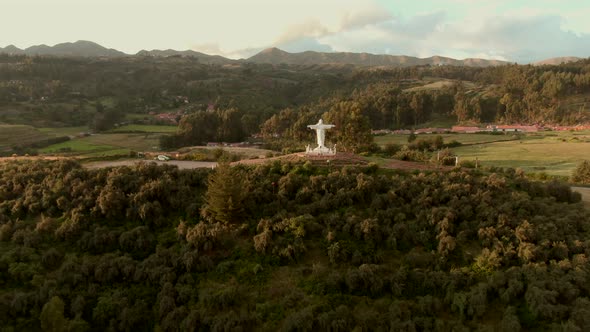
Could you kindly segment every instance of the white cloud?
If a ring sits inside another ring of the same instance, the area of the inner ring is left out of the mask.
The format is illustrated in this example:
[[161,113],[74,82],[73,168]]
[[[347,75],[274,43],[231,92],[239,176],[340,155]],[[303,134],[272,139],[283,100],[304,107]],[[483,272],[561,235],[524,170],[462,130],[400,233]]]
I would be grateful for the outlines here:
[[320,44],[329,46],[336,51],[344,51],[380,53],[426,57],[437,55],[459,58],[478,57],[526,63],[552,57],[569,55],[583,57],[590,57],[590,34],[576,33],[563,29],[565,19],[557,15],[546,15],[533,11],[513,11],[504,16],[478,11],[478,15],[474,15],[467,19],[459,20],[450,20],[444,12],[438,11],[406,18],[392,17],[384,21],[367,24],[361,27],[341,31],[318,38]]

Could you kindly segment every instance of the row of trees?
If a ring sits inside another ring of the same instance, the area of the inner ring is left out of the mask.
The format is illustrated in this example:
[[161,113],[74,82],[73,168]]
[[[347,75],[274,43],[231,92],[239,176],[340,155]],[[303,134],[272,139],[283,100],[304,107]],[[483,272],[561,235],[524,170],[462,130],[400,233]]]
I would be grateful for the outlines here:
[[72,161],[51,161],[7,162],[0,164],[0,257],[0,326],[16,330],[149,330],[178,331],[249,329],[276,330],[351,330],[355,329],[434,330],[470,329],[503,330],[566,328],[576,330],[590,326],[588,310],[590,276],[589,213],[565,184],[531,182],[514,170],[496,169],[407,174],[370,168],[318,168],[308,164],[275,163],[253,167],[221,165],[215,170],[179,170],[173,167],[149,165],[89,170]]
[[166,136],[162,136],[160,142],[161,147],[166,148],[171,148],[192,145],[203,145],[209,142],[239,142],[246,138],[247,127],[250,125],[251,117],[234,108],[229,109],[202,111],[198,112],[182,117],[176,134]]

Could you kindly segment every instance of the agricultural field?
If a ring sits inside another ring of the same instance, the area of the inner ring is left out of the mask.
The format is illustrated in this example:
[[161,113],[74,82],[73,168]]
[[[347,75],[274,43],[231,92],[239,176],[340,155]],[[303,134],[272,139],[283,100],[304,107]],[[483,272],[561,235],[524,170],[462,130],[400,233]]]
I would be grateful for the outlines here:
[[23,125],[8,125],[0,124],[0,152],[6,151],[10,151],[11,147],[15,145],[19,145],[30,144],[44,140],[51,137],[43,132],[31,126]]
[[[448,134],[421,134],[417,135],[417,139],[429,139],[438,136],[442,136],[445,143],[456,141],[462,144],[479,144],[513,140],[517,139],[517,137],[513,135],[477,134],[462,134],[450,133]],[[408,143],[408,135],[391,134],[391,135],[374,136],[374,140],[378,145],[383,146],[389,143],[393,143],[402,145]]]
[[[565,131],[561,132],[542,132],[518,135],[464,134],[441,134],[446,144],[454,140],[463,144],[462,146],[450,149],[463,160],[473,160],[478,159],[481,165],[490,166],[520,168],[527,172],[543,172],[549,175],[570,176],[572,171],[582,160],[590,159],[590,131],[571,132]],[[388,143],[406,144],[408,135],[387,135],[375,137],[376,143],[382,146]],[[435,133],[425,135],[418,135],[416,139],[436,137]]]
[[76,136],[89,131],[89,128],[86,126],[79,126],[75,127],[54,127],[38,128],[39,131],[53,137],[68,136]]
[[158,150],[159,142],[159,134],[139,134],[135,133],[131,134],[117,133],[111,134],[96,134],[86,137],[73,139],[67,142],[52,145],[48,147],[39,150],[40,153],[47,154],[60,154],[65,153],[73,155],[79,155],[83,157],[95,157],[116,155],[127,154],[131,151],[148,151]]
[[126,125],[114,129],[108,132],[82,137],[76,137],[83,133],[87,133],[89,130],[87,126],[75,127],[51,128],[40,128],[39,132],[50,137],[67,136],[73,137],[71,141],[55,144],[39,150],[41,154],[59,154],[78,155],[84,157],[97,157],[127,154],[131,151],[154,151],[159,149],[159,138],[162,134],[176,132],[177,126],[147,125]]
[[452,149],[460,158],[472,160],[476,158],[484,165],[520,168],[527,172],[544,172],[550,175],[570,176],[575,167],[583,160],[590,159],[590,132],[581,132],[577,133],[563,132],[558,134],[549,133],[525,136],[519,140],[486,144],[463,146]]

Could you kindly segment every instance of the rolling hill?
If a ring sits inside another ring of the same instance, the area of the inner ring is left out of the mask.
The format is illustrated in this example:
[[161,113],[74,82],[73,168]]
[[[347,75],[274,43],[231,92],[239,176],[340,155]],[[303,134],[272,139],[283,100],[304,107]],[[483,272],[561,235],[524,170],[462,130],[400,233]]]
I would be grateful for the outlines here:
[[360,66],[376,66],[399,67],[422,65],[446,65],[482,67],[508,64],[508,62],[496,60],[476,59],[469,59],[459,60],[440,56],[436,56],[425,58],[420,58],[402,55],[400,56],[377,54],[342,52],[328,53],[309,51],[298,53],[291,53],[275,48],[269,48],[245,60],[247,62],[262,63],[279,64],[283,63],[297,65],[326,64],[350,64]]
[[41,45],[37,45],[29,47],[23,50],[16,47],[14,45],[10,45],[5,48],[0,48],[0,53],[16,54],[35,55],[69,56],[96,57],[115,57],[126,56],[126,54],[118,50],[106,48],[94,42],[81,40],[71,43],[70,42],[57,44],[53,46]]
[[203,53],[191,50],[180,51],[169,49],[165,50],[150,50],[152,51],[142,50],[135,55],[140,56],[167,57],[172,56],[178,56],[195,58],[199,60],[199,62],[209,64],[225,64],[234,63],[238,61],[230,59],[217,55],[210,55]]
[[573,57],[569,56],[571,57],[559,57],[551,58],[532,63],[534,65],[559,65],[564,63],[575,62],[583,59],[579,57]]

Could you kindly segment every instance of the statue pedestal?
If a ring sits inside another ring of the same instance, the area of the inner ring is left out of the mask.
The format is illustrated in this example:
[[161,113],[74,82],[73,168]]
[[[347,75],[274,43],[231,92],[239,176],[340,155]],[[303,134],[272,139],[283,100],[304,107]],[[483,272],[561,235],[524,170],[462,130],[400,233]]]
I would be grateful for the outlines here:
[[319,155],[317,156],[326,155],[335,155],[336,153],[335,149],[331,149],[324,146],[319,146],[313,149],[312,149],[308,146],[307,145],[306,154],[307,155]]

